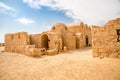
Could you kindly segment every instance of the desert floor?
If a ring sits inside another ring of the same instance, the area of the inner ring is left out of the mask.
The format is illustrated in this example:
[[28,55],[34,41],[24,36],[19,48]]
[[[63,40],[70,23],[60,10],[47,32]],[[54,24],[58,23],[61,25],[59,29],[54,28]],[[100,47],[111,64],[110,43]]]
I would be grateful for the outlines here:
[[[98,59],[100,58],[93,58],[92,55],[92,49],[88,48],[85,49],[77,50],[59,54],[52,56],[43,56],[39,58],[34,58],[19,54],[14,53],[2,52],[0,54],[0,80],[120,80],[120,59],[108,58]],[[1,48],[1,50],[3,49],[5,48]]]

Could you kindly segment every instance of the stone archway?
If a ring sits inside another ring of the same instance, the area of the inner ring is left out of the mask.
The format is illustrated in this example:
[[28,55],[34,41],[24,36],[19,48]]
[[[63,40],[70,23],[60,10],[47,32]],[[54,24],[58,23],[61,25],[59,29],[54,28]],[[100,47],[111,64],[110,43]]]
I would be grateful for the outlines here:
[[41,36],[41,47],[48,49],[49,47],[49,42],[48,35],[44,34]]

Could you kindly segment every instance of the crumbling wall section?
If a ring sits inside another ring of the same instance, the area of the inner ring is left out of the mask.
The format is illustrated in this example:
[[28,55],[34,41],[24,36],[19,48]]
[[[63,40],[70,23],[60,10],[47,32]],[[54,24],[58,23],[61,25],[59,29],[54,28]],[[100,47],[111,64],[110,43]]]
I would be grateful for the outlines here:
[[[92,45],[93,49],[93,56],[96,57],[116,57],[114,58],[120,57],[120,42],[119,40],[118,42],[118,37],[119,39],[120,40],[120,36],[119,38],[118,36],[116,30],[119,29],[120,29],[120,19],[116,19],[116,20],[109,21],[106,25],[102,27],[94,26],[92,28],[92,37],[93,41],[92,39],[93,47]],[[120,31],[119,32],[120,34]]]
[[24,53],[25,51],[25,49],[26,45],[30,44],[29,37],[27,33],[28,32],[17,32],[19,33],[7,34],[5,36],[5,51],[11,52]]

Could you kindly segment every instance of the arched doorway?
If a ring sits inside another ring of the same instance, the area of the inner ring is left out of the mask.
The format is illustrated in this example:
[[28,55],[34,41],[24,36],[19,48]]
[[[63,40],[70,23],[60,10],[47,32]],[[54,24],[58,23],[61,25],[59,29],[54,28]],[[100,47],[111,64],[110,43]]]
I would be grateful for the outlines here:
[[85,38],[86,46],[89,46],[89,41],[88,36],[87,34]]
[[41,47],[48,49],[49,47],[49,40],[47,35],[45,34],[41,36]]

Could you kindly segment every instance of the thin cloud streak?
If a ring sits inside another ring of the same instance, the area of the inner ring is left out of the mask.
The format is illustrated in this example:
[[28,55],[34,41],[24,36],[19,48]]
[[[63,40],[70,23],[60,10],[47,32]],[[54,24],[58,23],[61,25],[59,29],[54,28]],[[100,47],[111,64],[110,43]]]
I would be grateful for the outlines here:
[[32,24],[36,22],[35,21],[31,19],[25,18],[18,18],[16,21],[24,25]]
[[11,7],[7,5],[2,2],[0,2],[0,14],[12,15],[13,17],[15,14],[15,10]]

